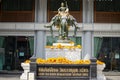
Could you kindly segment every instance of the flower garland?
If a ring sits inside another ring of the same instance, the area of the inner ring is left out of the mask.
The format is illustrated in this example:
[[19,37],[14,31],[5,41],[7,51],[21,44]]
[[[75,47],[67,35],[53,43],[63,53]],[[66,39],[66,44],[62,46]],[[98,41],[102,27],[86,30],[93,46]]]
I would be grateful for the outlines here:
[[[73,61],[66,59],[68,58],[62,57],[59,57],[55,58],[49,58],[45,60],[46,59],[38,58],[36,59],[36,63],[39,64],[90,64],[92,62],[89,60],[79,60]],[[97,59],[96,64],[101,65],[105,64],[105,63],[99,60],[98,61]],[[27,60],[23,63],[30,63],[32,61],[29,60]]]
[[83,47],[81,45],[73,46],[63,46],[60,44],[56,45],[58,46],[47,46],[44,48],[56,49],[81,49]]

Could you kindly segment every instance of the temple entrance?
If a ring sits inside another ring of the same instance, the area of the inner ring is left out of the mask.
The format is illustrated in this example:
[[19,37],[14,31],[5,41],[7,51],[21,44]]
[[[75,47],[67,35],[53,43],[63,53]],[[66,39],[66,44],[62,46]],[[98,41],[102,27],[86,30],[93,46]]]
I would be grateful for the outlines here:
[[5,53],[5,57],[4,61],[5,61],[3,66],[3,70],[22,70],[21,66],[21,62],[24,62],[25,60],[30,58],[31,56],[30,46],[29,42],[28,37],[22,36],[17,37],[15,36],[7,36],[9,37],[5,37],[4,42]]

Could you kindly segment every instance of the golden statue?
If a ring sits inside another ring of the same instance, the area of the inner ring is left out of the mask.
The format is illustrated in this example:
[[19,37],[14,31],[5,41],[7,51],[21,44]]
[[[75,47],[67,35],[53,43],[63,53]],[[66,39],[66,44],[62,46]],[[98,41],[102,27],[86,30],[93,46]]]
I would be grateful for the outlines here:
[[67,5],[67,1],[66,4],[66,6],[62,1],[61,6],[58,10],[58,14],[55,15],[47,26],[46,24],[45,27],[50,28],[52,36],[53,36],[53,32],[52,28],[53,26],[58,28],[59,36],[59,41],[62,40],[62,41],[66,40],[70,40],[68,38],[69,27],[71,26],[74,26],[75,28],[74,33],[74,37],[76,34],[76,30],[77,32],[78,27],[77,23],[75,19],[72,15],[69,14],[69,9]]

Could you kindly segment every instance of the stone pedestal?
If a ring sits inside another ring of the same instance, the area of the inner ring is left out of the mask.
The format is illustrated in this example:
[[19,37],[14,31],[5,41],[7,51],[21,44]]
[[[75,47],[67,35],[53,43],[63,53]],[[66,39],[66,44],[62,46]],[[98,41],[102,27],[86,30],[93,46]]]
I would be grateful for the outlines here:
[[20,75],[20,80],[28,80],[28,74],[30,71],[30,64],[28,63],[21,63],[21,65],[24,71],[24,73],[22,73],[21,77]]
[[74,46],[74,42],[73,44],[67,43],[53,43],[53,46],[56,46],[60,44],[62,46]]
[[103,65],[97,65],[97,80],[106,80],[106,78],[103,73],[104,72],[102,72],[105,67],[105,64],[101,64]]
[[78,60],[82,59],[81,58],[81,49],[70,49],[72,50],[66,49],[54,49],[46,48],[45,52],[46,50],[46,59],[49,58],[55,58],[60,57],[64,57],[68,59],[73,61]]

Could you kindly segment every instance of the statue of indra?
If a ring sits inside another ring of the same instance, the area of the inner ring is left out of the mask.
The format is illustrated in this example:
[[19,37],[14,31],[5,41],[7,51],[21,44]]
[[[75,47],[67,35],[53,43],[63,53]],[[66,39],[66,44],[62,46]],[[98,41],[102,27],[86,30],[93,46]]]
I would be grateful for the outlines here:
[[50,28],[52,36],[53,36],[53,32],[52,28],[53,26],[58,28],[59,36],[59,40],[68,40],[68,36],[69,28],[70,26],[74,26],[75,27],[74,31],[74,35],[72,36],[76,36],[76,32],[78,28],[79,28],[75,19],[72,15],[69,14],[69,9],[66,1],[64,4],[62,1],[61,6],[58,10],[58,14],[55,15],[52,19],[49,24],[45,25],[45,27]]

